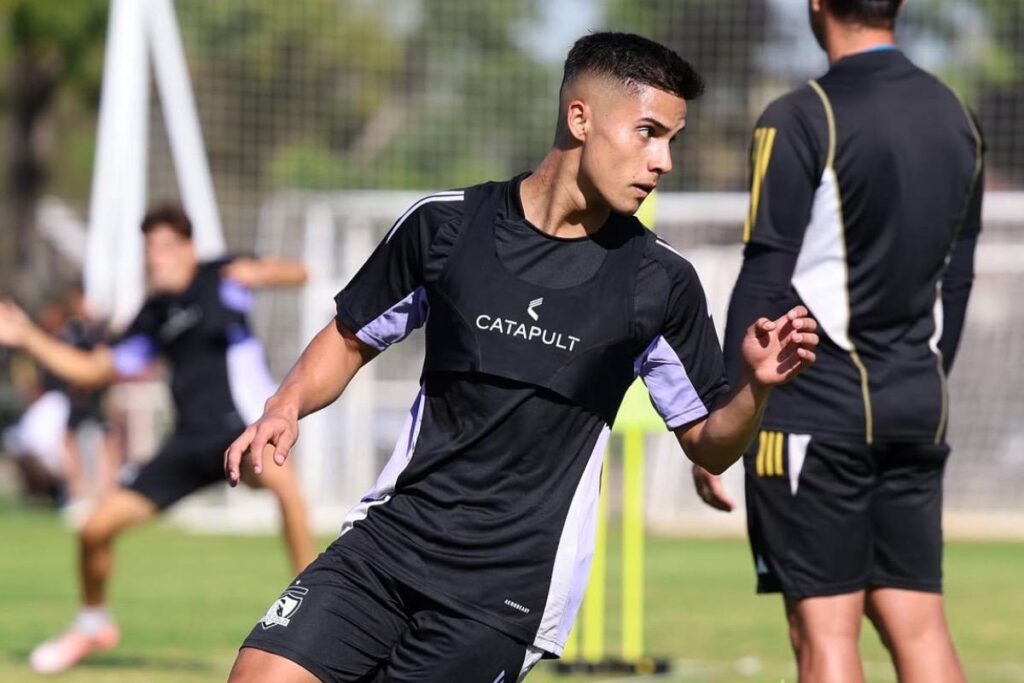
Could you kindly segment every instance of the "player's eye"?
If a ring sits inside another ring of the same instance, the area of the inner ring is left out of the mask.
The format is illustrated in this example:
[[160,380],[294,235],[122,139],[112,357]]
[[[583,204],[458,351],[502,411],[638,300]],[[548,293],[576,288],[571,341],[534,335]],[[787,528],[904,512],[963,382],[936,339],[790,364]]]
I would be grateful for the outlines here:
[[649,126],[642,126],[637,129],[639,134],[645,138],[649,138],[653,137],[654,132],[653,127]]

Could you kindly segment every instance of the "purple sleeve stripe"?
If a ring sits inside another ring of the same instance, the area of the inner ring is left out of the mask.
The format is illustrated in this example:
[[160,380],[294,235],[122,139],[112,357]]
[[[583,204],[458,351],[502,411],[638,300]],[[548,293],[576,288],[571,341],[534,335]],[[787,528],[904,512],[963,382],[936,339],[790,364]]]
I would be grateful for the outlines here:
[[219,290],[219,296],[223,305],[229,309],[242,313],[247,313],[251,310],[253,302],[253,295],[251,291],[239,282],[225,278],[220,281]]
[[156,346],[153,340],[146,334],[137,334],[126,338],[114,345],[112,349],[114,367],[117,374],[123,377],[129,377],[143,373],[156,356]]
[[687,372],[677,353],[663,336],[658,336],[648,347],[644,354],[635,362],[635,369],[647,387],[653,404],[670,430],[709,414],[708,410],[690,380]]
[[429,306],[424,287],[419,287],[414,291],[355,333],[360,340],[379,351],[383,350],[406,337],[414,330],[425,324],[429,310]]
[[666,426],[669,430],[673,430],[693,421],[706,417],[710,413],[702,402],[701,404],[684,413],[674,416],[664,418]]

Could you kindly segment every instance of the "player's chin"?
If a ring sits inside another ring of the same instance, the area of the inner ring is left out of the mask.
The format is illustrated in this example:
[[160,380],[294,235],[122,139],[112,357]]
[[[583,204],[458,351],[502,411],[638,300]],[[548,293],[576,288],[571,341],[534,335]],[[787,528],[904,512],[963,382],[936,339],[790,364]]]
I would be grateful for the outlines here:
[[627,197],[618,198],[609,204],[611,209],[614,213],[625,215],[631,215],[635,214],[644,200],[641,198],[627,196]]

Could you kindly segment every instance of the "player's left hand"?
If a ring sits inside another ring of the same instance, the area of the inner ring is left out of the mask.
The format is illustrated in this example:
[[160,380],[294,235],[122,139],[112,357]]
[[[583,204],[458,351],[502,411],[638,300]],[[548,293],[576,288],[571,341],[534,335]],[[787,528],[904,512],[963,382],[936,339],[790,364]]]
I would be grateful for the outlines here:
[[815,361],[814,349],[818,346],[817,324],[803,305],[795,307],[777,320],[761,318],[748,328],[741,349],[742,356],[755,381],[764,386],[776,386],[786,383]]
[[726,492],[720,476],[713,474],[699,465],[694,465],[692,472],[695,489],[698,495],[704,503],[713,508],[730,513],[736,506],[735,502]]

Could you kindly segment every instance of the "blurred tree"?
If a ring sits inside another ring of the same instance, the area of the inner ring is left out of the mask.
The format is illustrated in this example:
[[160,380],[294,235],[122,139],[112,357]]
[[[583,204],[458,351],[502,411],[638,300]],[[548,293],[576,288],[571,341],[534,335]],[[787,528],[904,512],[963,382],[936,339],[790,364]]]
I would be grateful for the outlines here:
[[1017,0],[926,0],[906,7],[907,16],[915,20],[906,37],[910,43],[917,42],[937,54],[933,68],[938,75],[957,90],[972,107],[985,133],[987,144],[987,184],[1003,189],[1024,186],[1024,167],[1018,122],[1024,109],[1024,3]]
[[[536,63],[514,40],[516,28],[533,17],[533,4],[486,0],[463,4],[440,0],[391,2],[387,8],[360,0],[292,0],[285,6],[274,0],[254,0],[245,3],[180,0],[177,5],[184,30],[191,69],[204,94],[199,101],[215,177],[241,173],[232,185],[243,187],[364,188],[434,187],[474,181],[483,175],[506,174],[537,154],[538,141],[525,134],[535,129],[537,113],[516,106],[513,93],[524,84],[515,79],[552,79],[549,70]],[[474,121],[476,99],[509,101],[498,121]],[[241,145],[236,135],[218,135],[218,131],[249,131]],[[401,22],[386,18],[402,15]]]
[[366,3],[323,0],[254,0],[247,2],[187,0],[176,3],[186,42],[186,52],[194,80],[204,85],[197,99],[214,175],[239,174],[246,176],[243,186],[262,186],[272,173],[284,174],[278,181],[293,181],[307,187],[334,182],[327,152],[352,143],[371,119],[382,92],[397,77],[402,66],[400,47]]
[[997,174],[990,174],[989,186],[1001,184],[1007,187],[1024,187],[1024,152],[1019,141],[1021,116],[1024,111],[1024,2],[1009,0],[979,0],[986,11],[999,48],[999,55],[991,60],[986,71],[986,87],[976,100],[976,109],[988,139],[988,163],[1003,177],[1000,182]]
[[[395,83],[395,93],[414,93],[405,97],[404,124],[372,160],[393,173],[381,179],[386,187],[453,187],[504,177],[531,167],[543,156],[552,140],[557,104],[556,90],[558,74],[542,63],[516,38],[539,20],[537,3],[485,0],[469,3],[454,3],[447,0],[422,0],[422,19],[405,39],[405,81]],[[546,107],[537,107],[535,98],[520,95],[550,92]]]
[[6,87],[0,93],[0,106],[6,111],[9,129],[5,146],[5,181],[7,189],[6,224],[0,248],[0,285],[7,291],[18,289],[25,293],[42,278],[41,262],[36,256],[41,250],[33,249],[35,205],[50,176],[54,146],[53,119],[55,104],[62,97],[84,101],[94,110],[98,96],[108,0],[76,0],[72,2],[42,2],[31,0],[0,0],[0,68],[5,73]]
[[[534,163],[548,147],[554,115],[556,75],[519,40],[537,18],[539,1],[475,0],[289,0],[175,0],[212,171],[229,242],[250,248],[264,197],[276,189],[421,189],[456,186],[511,174]],[[156,161],[149,180],[154,196],[165,194],[173,182],[163,141],[161,116],[154,115]],[[549,110],[538,109],[533,98],[517,97],[517,93],[551,92]]]

